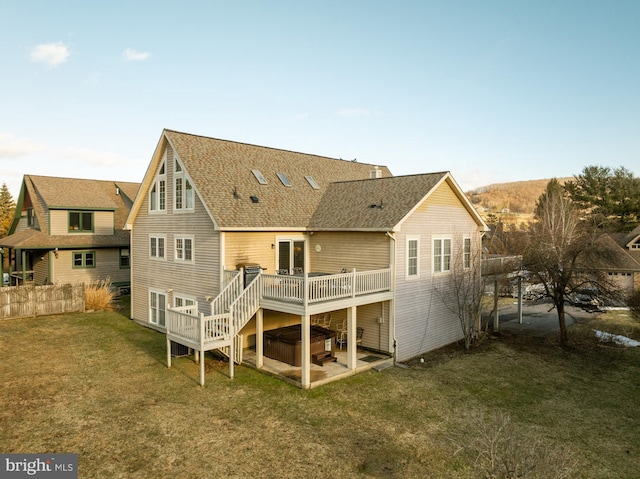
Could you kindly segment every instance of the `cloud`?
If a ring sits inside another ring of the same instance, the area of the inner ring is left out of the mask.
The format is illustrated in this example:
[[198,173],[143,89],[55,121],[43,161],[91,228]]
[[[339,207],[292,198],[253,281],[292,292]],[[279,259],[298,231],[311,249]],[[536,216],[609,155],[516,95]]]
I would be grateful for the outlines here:
[[31,60],[34,62],[40,62],[50,66],[55,67],[65,62],[68,58],[70,54],[68,47],[61,42],[55,42],[57,43],[41,44],[36,46],[31,52]]
[[381,113],[377,111],[364,109],[360,108],[344,108],[338,111],[339,116],[350,117],[365,116],[363,117],[379,116]]
[[17,138],[10,134],[0,132],[0,158],[15,158],[23,156],[27,156],[41,151],[45,149],[45,147],[25,139]]
[[147,59],[151,56],[149,52],[140,52],[130,48],[126,48],[123,53],[123,57],[125,61],[143,61]]

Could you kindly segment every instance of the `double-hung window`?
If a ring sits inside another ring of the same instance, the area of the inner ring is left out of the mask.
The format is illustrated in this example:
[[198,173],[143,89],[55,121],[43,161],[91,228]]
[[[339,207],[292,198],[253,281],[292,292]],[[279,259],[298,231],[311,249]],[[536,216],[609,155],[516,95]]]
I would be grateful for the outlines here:
[[178,261],[193,262],[194,254],[194,242],[193,237],[175,237],[175,259]]
[[419,251],[419,242],[418,238],[414,237],[407,237],[407,256],[406,276],[409,278],[415,278],[419,276],[419,263],[418,259]]
[[162,212],[166,211],[166,181],[165,162],[163,161],[150,191],[149,206],[149,210],[153,212]]
[[149,293],[149,322],[156,325],[164,327],[166,323],[166,294],[162,292],[150,290]]
[[95,251],[87,251],[85,252],[72,252],[73,266],[74,269],[83,268],[96,268]]
[[119,257],[120,268],[130,268],[130,252],[129,248],[120,248],[120,252]]
[[191,314],[197,314],[197,306],[195,298],[183,296],[179,294],[174,294],[174,301],[175,307],[193,307],[187,311]]
[[194,206],[194,195],[193,186],[189,178],[185,173],[180,161],[176,158],[174,164],[174,196],[175,200],[174,209],[177,211],[186,211],[193,210]]
[[471,238],[467,237],[463,239],[463,265],[464,269],[469,269],[471,266]]
[[150,245],[149,254],[150,258],[159,259],[165,259],[165,236],[150,236],[150,240],[149,247]]
[[451,238],[437,238],[433,240],[433,271],[436,273],[451,271]]

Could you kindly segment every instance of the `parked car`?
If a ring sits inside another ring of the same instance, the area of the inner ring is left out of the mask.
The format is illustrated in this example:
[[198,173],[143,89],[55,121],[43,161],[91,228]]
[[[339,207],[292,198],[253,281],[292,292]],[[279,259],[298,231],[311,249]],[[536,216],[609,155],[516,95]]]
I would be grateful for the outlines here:
[[577,307],[580,307],[588,311],[594,311],[599,309],[603,306],[603,302],[598,296],[598,290],[595,288],[583,288],[576,293],[573,304]]
[[3,273],[3,286],[9,286],[9,274],[7,273]]

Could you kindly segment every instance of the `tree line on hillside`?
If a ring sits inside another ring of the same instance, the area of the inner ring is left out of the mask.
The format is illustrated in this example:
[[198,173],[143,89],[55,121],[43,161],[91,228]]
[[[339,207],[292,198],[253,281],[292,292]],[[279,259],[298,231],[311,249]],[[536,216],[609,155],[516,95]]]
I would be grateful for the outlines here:
[[0,237],[6,236],[13,220],[15,209],[15,203],[12,197],[5,182],[0,189]]
[[565,303],[576,293],[585,291],[613,301],[625,300],[637,315],[640,304],[640,292],[624,293],[608,273],[614,266],[619,257],[618,247],[608,234],[632,229],[640,223],[640,179],[623,167],[613,169],[597,166],[588,166],[578,175],[563,184],[554,179],[548,182],[544,192],[537,200],[533,220],[516,228],[497,224],[489,248],[490,253],[522,256],[522,270],[545,288],[546,297],[550,298],[558,314],[561,344],[567,347],[568,339],[565,317]]

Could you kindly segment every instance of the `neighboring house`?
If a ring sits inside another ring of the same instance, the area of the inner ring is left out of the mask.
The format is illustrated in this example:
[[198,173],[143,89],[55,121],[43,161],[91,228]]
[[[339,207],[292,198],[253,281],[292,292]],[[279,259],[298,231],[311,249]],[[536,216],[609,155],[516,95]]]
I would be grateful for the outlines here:
[[[311,387],[310,360],[316,356],[309,326],[321,318],[332,331],[344,322],[347,338],[358,338],[358,343],[347,340],[346,372],[357,370],[357,345],[402,361],[463,338],[459,318],[443,303],[441,294],[435,294],[436,284],[442,289],[456,268],[469,269],[479,265],[480,237],[487,227],[448,172],[393,177],[387,167],[353,162],[163,130],[126,225],[131,231],[132,269],[131,318],[141,324],[167,333],[167,339],[200,351],[221,348],[239,360],[242,348],[255,355],[254,366],[263,368],[266,334],[284,327],[298,327],[302,357],[300,386]],[[238,271],[242,267],[250,274],[244,279]],[[331,349],[329,340],[320,347]],[[201,360],[201,383],[204,372]]]
[[615,283],[619,286],[623,293],[629,294],[640,289],[640,225],[628,233],[612,233],[608,235],[617,246],[617,257],[608,274]]
[[115,288],[128,288],[130,284],[130,263],[129,232],[123,228],[139,187],[138,183],[25,175],[17,203],[15,216],[8,235],[0,239],[3,255],[9,257],[11,266],[10,276],[12,285],[31,283],[38,285],[87,282],[109,278]]

